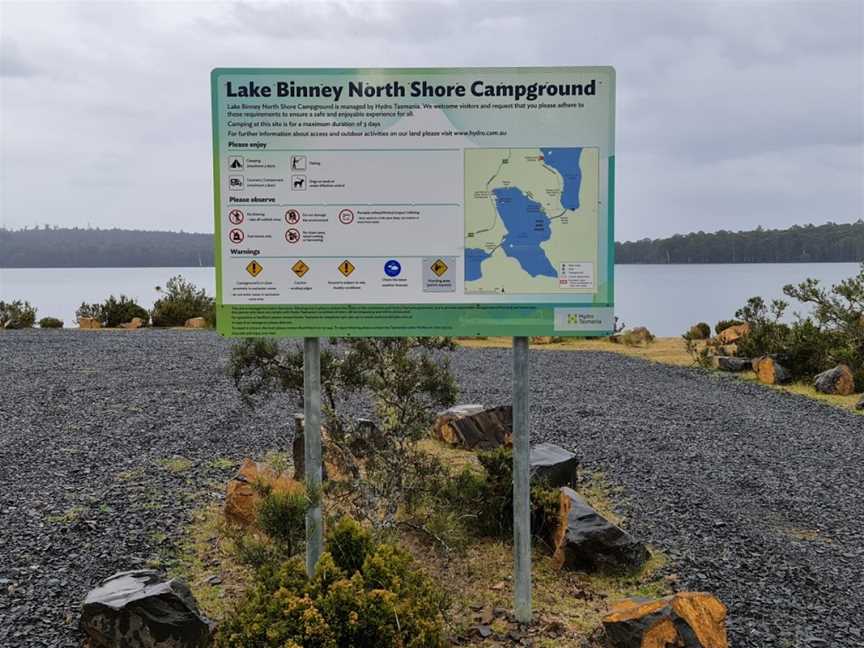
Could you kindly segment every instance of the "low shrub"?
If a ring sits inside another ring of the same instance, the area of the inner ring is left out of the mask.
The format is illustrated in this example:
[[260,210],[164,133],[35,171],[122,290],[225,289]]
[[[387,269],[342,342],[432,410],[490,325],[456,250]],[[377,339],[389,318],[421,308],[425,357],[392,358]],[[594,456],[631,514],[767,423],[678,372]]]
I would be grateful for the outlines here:
[[[505,537],[511,535],[513,528],[513,495],[512,448],[501,447],[493,450],[479,452],[477,456],[483,468],[482,473],[468,466],[438,487],[438,510],[442,512],[453,511],[457,520],[463,521],[465,533],[483,537]],[[531,483],[531,532],[540,539],[545,539],[556,523],[559,497],[557,489],[548,488],[544,483]]]
[[34,325],[37,309],[28,302],[20,300],[16,300],[11,302],[0,301],[0,329],[21,329],[30,328]]
[[257,520],[259,528],[288,556],[293,556],[302,549],[305,537],[305,515],[309,505],[309,500],[304,491],[290,492],[274,491],[266,494],[259,503],[257,513]]
[[728,320],[721,320],[717,322],[714,329],[716,334],[719,335],[723,331],[733,326],[737,326],[743,324],[744,322],[740,320],[734,319]]
[[[375,545],[368,532],[357,523],[343,520],[336,522],[328,536],[328,551],[321,556],[314,577],[307,579],[301,559],[294,558],[277,565],[272,564],[258,570],[253,588],[236,609],[230,612],[220,625],[215,640],[217,646],[223,648],[246,648],[250,646],[289,648],[318,648],[402,646],[406,648],[438,648],[445,645],[444,621],[441,610],[445,608],[445,597],[432,581],[417,570],[409,554],[390,544]],[[341,559],[334,559],[332,542],[343,542]]]
[[711,328],[706,322],[700,322],[690,327],[687,333],[684,334],[685,339],[694,340],[707,340],[711,335]]
[[119,299],[111,295],[102,304],[94,303],[90,304],[84,303],[76,310],[76,323],[80,323],[80,319],[86,317],[98,320],[103,327],[116,327],[129,322],[134,318],[141,318],[145,323],[149,321],[149,313],[132,299],[120,294]]
[[205,318],[210,326],[215,326],[215,316],[214,299],[206,294],[206,289],[196,287],[193,283],[185,279],[180,274],[168,280],[164,289],[156,288],[163,296],[155,302],[152,312],[153,326],[161,327],[184,326],[188,319],[199,317]]
[[45,317],[40,319],[38,323],[40,328],[47,329],[52,329],[63,328],[64,322],[58,318],[50,317]]
[[689,331],[682,335],[686,351],[691,357],[695,365],[706,369],[713,367],[713,355],[711,347],[706,344],[698,344],[699,340],[693,339]]
[[349,574],[361,569],[364,562],[372,547],[372,542],[369,533],[354,519],[347,516],[328,526],[326,538],[328,548],[338,568]]

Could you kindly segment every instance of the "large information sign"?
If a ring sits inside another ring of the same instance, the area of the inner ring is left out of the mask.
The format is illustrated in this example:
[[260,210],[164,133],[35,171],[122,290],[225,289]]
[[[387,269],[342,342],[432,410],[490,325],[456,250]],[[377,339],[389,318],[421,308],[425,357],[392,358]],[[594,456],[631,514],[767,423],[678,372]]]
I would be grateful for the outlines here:
[[611,67],[564,67],[556,68],[382,69],[215,69],[212,74],[212,91],[218,330],[234,336],[522,336],[539,335],[578,336],[608,334],[613,330],[613,229],[615,73]]

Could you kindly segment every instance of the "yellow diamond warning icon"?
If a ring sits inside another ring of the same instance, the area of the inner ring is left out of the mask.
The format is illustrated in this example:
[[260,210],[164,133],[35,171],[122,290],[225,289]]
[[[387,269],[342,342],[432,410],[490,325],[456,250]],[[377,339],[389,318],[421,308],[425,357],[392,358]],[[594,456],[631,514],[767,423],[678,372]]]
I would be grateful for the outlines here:
[[432,264],[431,269],[437,276],[441,277],[448,269],[447,264],[443,260],[439,259]]
[[257,277],[263,270],[263,266],[260,265],[256,260],[252,260],[246,267],[246,271],[253,277]]
[[355,270],[355,266],[348,260],[344,260],[339,266],[339,271],[346,277],[350,276],[353,272]]
[[298,260],[292,267],[292,270],[297,276],[302,278],[309,270],[309,266],[302,260]]

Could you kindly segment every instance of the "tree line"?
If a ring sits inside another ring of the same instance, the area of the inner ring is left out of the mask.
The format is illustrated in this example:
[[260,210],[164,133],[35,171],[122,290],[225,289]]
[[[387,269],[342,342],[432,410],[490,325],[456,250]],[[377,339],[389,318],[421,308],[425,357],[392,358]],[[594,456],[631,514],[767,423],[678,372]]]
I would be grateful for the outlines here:
[[[129,230],[124,229],[64,228],[46,226],[19,230],[0,229],[0,268],[50,267],[208,267],[214,264],[213,234],[206,233]],[[785,229],[767,230],[760,227],[754,230],[734,232],[722,230],[714,233],[699,232],[660,239],[647,239],[616,244],[616,263],[623,264],[764,263],[789,262],[859,262],[864,260],[864,220],[855,223],[795,226]]]
[[767,230],[760,227],[754,230],[734,232],[722,230],[714,233],[699,232],[660,239],[644,239],[632,242],[616,243],[616,264],[687,264],[710,263],[767,263],[790,262],[859,262],[864,260],[864,221],[860,220],[853,223],[795,226],[785,229]]
[[214,266],[213,234],[207,233],[195,233],[114,229],[44,227],[16,230],[0,229],[0,267],[11,268],[55,267],[187,267]]

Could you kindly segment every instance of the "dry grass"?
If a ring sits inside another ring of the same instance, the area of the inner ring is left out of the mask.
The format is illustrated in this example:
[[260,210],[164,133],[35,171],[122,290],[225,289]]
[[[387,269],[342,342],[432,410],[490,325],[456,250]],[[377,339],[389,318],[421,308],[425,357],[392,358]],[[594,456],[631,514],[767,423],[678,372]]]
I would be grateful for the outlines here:
[[[575,572],[559,571],[554,567],[551,555],[543,548],[535,546],[533,554],[532,577],[532,604],[535,621],[542,628],[557,623],[565,630],[560,636],[536,636],[534,646],[573,648],[580,646],[600,624],[612,602],[632,596],[659,597],[669,593],[667,583],[655,573],[666,563],[662,554],[655,554],[641,571],[627,575],[591,575]],[[451,634],[463,635],[477,620],[477,607],[513,609],[513,559],[511,542],[484,538],[475,542],[461,555],[446,557],[430,545],[410,536],[404,536],[401,541],[412,551],[422,569],[448,590],[451,601],[448,617]],[[490,639],[481,645],[500,645]],[[498,619],[505,634],[506,621]],[[492,623],[493,630],[500,630]],[[514,645],[508,641],[504,645]]]
[[[602,351],[640,358],[655,362],[679,366],[695,366],[693,360],[686,350],[682,339],[674,337],[658,338],[650,344],[638,346],[628,346],[601,339],[568,338],[561,342],[548,344],[531,345],[533,349],[544,350],[591,351]],[[856,410],[855,406],[862,395],[839,396],[823,394],[815,390],[811,385],[799,383],[789,385],[773,386],[768,387],[818,400],[860,415],[864,415],[864,410]],[[456,343],[467,348],[498,348],[509,347],[513,344],[511,338],[497,337],[480,339],[459,338]],[[755,382],[756,378],[754,372],[746,372],[738,375],[741,379]]]
[[[821,401],[830,405],[844,409],[860,415],[864,415],[864,410],[857,410],[855,407],[862,395],[856,394],[845,396],[824,394],[815,390],[811,385],[799,383],[787,385],[767,385],[767,387],[807,397],[813,399]],[[750,371],[745,374],[742,374],[742,378],[746,380],[756,382],[756,375]]]
[[[213,504],[196,512],[180,546],[180,554],[174,571],[188,583],[202,612],[211,619],[220,620],[242,600],[244,591],[252,580],[252,571],[238,562],[220,504]],[[212,582],[213,577],[217,577],[222,581],[217,583]]]
[[[530,348],[542,350],[595,351],[612,352],[662,363],[683,366],[693,366],[692,358],[686,353],[682,338],[656,338],[654,342],[646,345],[630,346],[619,343],[614,343],[606,339],[567,338],[562,341],[546,344],[532,344]],[[467,348],[508,348],[512,346],[512,339],[504,337],[491,337],[489,338],[460,338],[456,340],[458,344]]]

